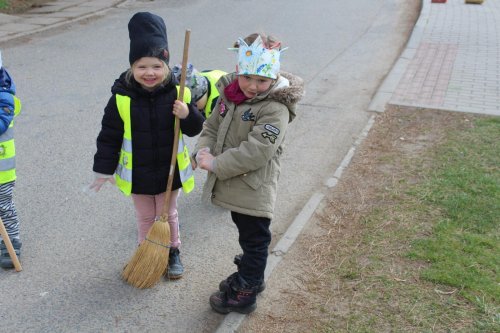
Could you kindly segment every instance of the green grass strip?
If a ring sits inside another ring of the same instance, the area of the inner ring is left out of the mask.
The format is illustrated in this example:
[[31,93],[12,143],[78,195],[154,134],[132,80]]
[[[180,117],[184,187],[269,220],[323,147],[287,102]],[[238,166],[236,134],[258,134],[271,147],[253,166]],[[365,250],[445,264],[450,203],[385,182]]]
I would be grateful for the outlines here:
[[416,191],[432,208],[441,212],[441,219],[435,223],[431,237],[414,241],[409,257],[424,260],[432,264],[422,272],[422,277],[435,283],[456,287],[460,294],[478,306],[483,311],[487,311],[499,320],[498,310],[500,295],[500,236],[500,118],[480,118],[475,120],[472,127],[464,131],[450,133],[449,139],[436,149],[434,169],[427,182]]

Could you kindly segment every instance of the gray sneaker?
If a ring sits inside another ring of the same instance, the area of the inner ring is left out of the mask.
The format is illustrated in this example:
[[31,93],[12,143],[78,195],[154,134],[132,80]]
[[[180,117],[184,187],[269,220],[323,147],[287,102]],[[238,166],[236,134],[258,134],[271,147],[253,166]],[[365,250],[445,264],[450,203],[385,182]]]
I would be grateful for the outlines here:
[[[0,242],[0,267],[5,268],[14,268],[14,265],[6,246],[3,240],[1,241]],[[22,244],[20,240],[16,239],[12,239],[11,243],[12,243],[13,247],[18,258],[19,260],[21,253],[21,248]]]
[[180,259],[180,253],[178,248],[171,248],[170,250],[168,266],[167,273],[167,278],[172,279],[178,279],[182,277],[184,271],[184,267],[183,266]]

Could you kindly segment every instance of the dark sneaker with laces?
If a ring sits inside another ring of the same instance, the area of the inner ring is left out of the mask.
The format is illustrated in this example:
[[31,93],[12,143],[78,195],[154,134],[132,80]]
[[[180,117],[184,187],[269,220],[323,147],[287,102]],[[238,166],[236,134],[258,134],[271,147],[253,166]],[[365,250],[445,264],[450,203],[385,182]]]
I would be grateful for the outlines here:
[[239,275],[235,275],[231,281],[228,288],[224,291],[219,291],[212,294],[209,299],[211,307],[218,313],[226,314],[233,311],[244,314],[248,314],[254,311],[257,306],[256,301],[257,291],[257,287],[251,287],[247,285]]
[[[232,273],[229,277],[224,280],[221,281],[219,285],[219,291],[225,291],[229,286],[231,282],[238,274],[238,272]],[[234,264],[236,264],[238,268],[239,269],[241,261],[242,254],[241,254],[234,256]],[[257,286],[257,293],[261,293],[266,288],[266,284],[263,280],[261,284]]]
[[[6,246],[3,240],[1,241],[0,242],[0,267],[5,268],[14,268],[14,265],[12,260],[9,254]],[[19,259],[21,254],[21,250],[22,244],[20,240],[16,239],[12,239],[11,242],[18,258]]]
[[[238,272],[236,272],[232,274],[224,280],[221,281],[219,285],[219,291],[225,291],[230,285],[232,280],[237,276],[238,276]],[[261,285],[256,286],[256,291],[257,293],[261,293],[264,289],[265,291],[266,285],[264,281],[260,284]]]
[[172,248],[170,249],[168,266],[166,276],[170,279],[177,279],[181,278],[184,272],[184,268],[181,262],[180,257],[180,252],[178,248]]

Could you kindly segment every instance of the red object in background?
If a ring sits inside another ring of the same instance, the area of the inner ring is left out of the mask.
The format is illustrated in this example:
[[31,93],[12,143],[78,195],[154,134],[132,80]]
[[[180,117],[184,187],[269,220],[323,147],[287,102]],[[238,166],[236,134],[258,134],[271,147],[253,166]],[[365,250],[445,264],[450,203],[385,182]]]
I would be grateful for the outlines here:
[[431,0],[432,3],[446,3],[446,0]]

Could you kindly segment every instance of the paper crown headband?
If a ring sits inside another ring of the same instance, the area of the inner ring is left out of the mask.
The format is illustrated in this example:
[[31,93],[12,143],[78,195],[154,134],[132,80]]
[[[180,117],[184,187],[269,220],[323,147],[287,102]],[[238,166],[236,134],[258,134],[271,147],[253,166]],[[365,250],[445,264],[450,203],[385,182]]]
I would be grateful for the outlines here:
[[280,58],[281,52],[285,51],[286,49],[279,50],[279,42],[276,46],[276,48],[267,48],[264,44],[260,36],[258,36],[252,44],[248,45],[241,37],[238,39],[239,47],[237,48],[229,48],[229,50],[238,51],[238,58],[237,75],[256,75],[276,79],[280,69]]

